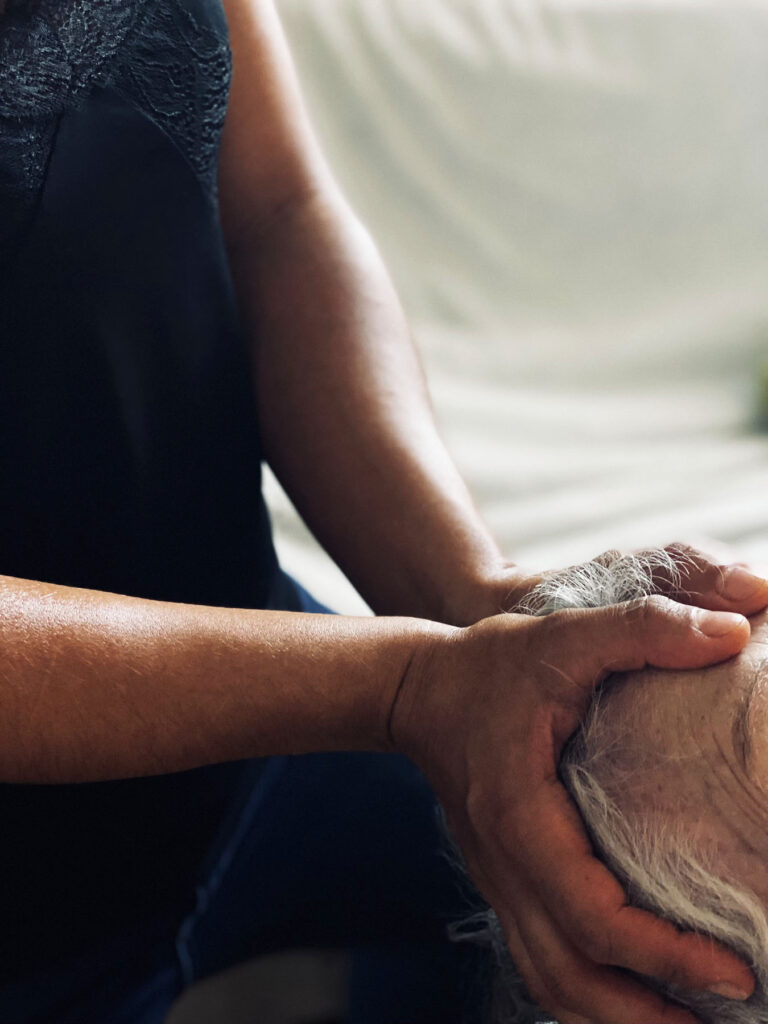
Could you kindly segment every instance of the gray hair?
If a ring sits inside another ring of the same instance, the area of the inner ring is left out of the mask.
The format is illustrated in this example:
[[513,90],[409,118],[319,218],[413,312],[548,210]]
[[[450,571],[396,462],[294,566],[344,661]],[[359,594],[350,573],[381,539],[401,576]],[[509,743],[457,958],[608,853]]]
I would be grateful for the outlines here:
[[[768,919],[762,902],[748,887],[725,871],[711,847],[668,814],[626,809],[621,796],[645,766],[627,763],[621,756],[627,729],[612,708],[610,682],[597,690],[584,722],[565,747],[559,765],[563,783],[579,809],[596,853],[622,882],[630,905],[646,909],[687,931],[693,931],[719,941],[742,957],[752,968],[757,982],[753,995],[744,1003],[643,978],[658,992],[689,1009],[705,1024],[768,1024]],[[613,554],[574,569],[549,575],[529,596],[520,610],[533,614],[545,614],[566,608],[602,606],[657,593],[660,576],[677,590],[684,589],[685,564],[680,568],[665,551],[654,551],[632,556]],[[511,1024],[550,1019],[530,1002],[509,954],[495,913],[487,909],[457,928],[454,936],[482,942],[491,948],[497,971],[493,987],[492,1019],[499,1024]]]

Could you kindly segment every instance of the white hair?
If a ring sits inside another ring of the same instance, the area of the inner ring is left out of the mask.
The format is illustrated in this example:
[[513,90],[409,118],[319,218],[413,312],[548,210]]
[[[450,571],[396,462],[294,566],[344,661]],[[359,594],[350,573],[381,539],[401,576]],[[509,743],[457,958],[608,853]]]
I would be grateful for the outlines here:
[[[725,871],[716,853],[699,834],[690,831],[679,816],[651,807],[640,811],[621,798],[650,766],[622,757],[629,727],[612,708],[610,680],[597,690],[586,718],[564,748],[559,765],[561,779],[579,809],[596,853],[623,883],[629,905],[641,907],[675,924],[678,928],[711,937],[733,950],[751,966],[756,978],[755,992],[745,1003],[706,993],[690,991],[644,978],[655,990],[692,1011],[705,1024],[768,1024],[768,920],[763,903],[748,886]],[[592,563],[548,576],[527,598],[521,610],[533,614],[544,614],[566,608],[601,606],[634,599],[656,592],[660,575],[677,590],[684,589],[685,563],[681,570],[665,551],[652,551],[633,556],[607,555]],[[491,947],[498,972],[493,987],[492,1019],[500,1024],[550,1019],[533,1005],[509,956],[496,915],[488,909],[474,916],[453,932],[456,938],[477,940]]]

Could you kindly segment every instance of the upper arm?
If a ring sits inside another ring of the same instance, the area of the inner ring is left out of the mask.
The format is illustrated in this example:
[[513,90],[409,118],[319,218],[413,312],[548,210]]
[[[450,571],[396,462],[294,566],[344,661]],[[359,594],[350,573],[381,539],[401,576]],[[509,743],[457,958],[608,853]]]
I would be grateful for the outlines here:
[[222,221],[228,244],[236,247],[287,206],[330,185],[331,177],[309,123],[286,41],[272,0],[223,0],[230,36],[233,58],[233,78],[219,161],[219,187]]

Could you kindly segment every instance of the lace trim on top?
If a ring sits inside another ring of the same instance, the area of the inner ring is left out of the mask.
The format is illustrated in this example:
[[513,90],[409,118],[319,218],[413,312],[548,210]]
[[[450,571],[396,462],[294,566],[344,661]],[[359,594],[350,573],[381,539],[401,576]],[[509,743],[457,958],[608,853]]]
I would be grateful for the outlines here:
[[[170,137],[195,171],[211,201],[215,201],[218,146],[226,110],[231,72],[231,57],[220,0],[9,0],[0,21],[0,199],[4,208],[0,220],[0,244],[6,243],[23,228],[40,192],[59,115],[83,99],[94,87],[111,84],[148,116]],[[220,27],[207,22],[205,4],[221,16]]]
[[148,7],[125,55],[117,61],[110,81],[136,103],[174,140],[197,174],[211,197],[215,197],[218,149],[227,107],[231,74],[231,53],[227,39],[199,23],[184,0],[153,1]]
[[148,0],[11,0],[7,0],[7,8],[0,21],[0,116],[16,121],[54,116],[73,103],[83,90],[100,79],[106,66],[118,55],[139,12]]

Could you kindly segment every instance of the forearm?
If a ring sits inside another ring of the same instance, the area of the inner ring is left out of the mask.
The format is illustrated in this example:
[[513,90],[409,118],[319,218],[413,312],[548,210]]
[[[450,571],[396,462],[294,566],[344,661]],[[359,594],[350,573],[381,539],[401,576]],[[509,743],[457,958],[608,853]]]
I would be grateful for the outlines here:
[[0,577],[0,782],[75,782],[178,771],[205,764],[248,757],[336,749],[383,749],[387,743],[387,718],[398,685],[414,652],[440,628],[419,620],[351,618],[216,608],[155,602],[14,579]]
[[[373,243],[346,207],[328,191],[322,196],[293,206],[232,253],[232,264],[246,328],[253,340],[261,426],[267,458],[311,529],[377,612],[414,614],[445,621],[474,621],[479,589],[504,563],[437,432],[422,373],[399,302]],[[489,600],[486,615],[501,606]]]

